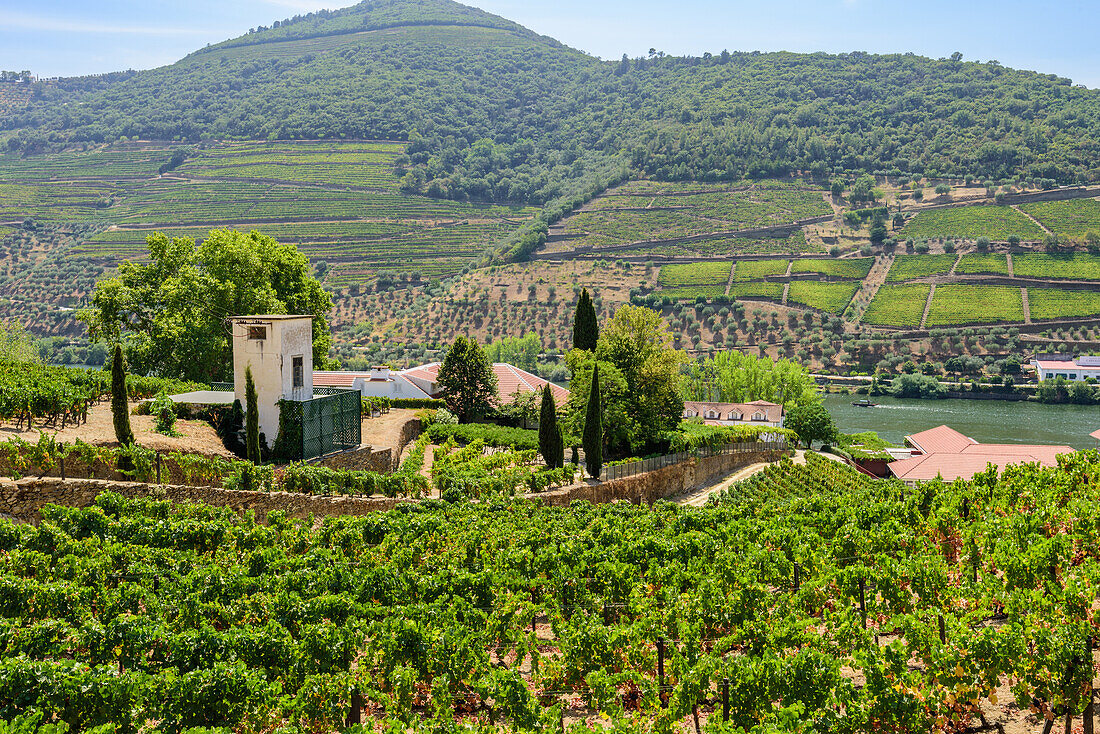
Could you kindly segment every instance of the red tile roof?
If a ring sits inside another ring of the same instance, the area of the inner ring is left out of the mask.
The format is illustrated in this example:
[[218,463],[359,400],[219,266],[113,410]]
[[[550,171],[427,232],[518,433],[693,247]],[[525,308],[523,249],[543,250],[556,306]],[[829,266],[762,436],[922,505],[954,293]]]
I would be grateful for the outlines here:
[[[493,363],[492,368],[498,382],[498,399],[507,402],[518,391],[522,393],[540,390],[547,384],[551,384],[551,393],[556,403],[561,404],[568,399],[570,392],[563,388],[531,373],[507,363]],[[420,379],[435,383],[442,363],[434,362],[405,370],[402,375]]]
[[357,378],[369,379],[369,373],[351,372],[339,372],[315,371],[313,374],[313,382],[315,387],[333,387],[352,388]]
[[966,446],[976,444],[974,440],[945,425],[941,426],[918,433],[906,437],[908,443],[921,450],[923,454],[942,453],[960,453]]
[[1100,429],[1089,434],[1090,436],[1091,437],[1099,441],[1100,441]]

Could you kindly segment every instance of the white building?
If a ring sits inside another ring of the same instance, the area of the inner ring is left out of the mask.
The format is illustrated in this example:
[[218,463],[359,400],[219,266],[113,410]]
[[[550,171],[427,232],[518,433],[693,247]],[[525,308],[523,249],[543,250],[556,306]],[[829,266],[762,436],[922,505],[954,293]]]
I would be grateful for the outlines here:
[[1075,359],[1060,359],[1042,358],[1033,360],[1032,364],[1036,369],[1039,380],[1055,379],[1061,377],[1068,381],[1084,381],[1091,378],[1100,381],[1100,356],[1082,356]]
[[350,389],[358,390],[365,397],[383,397],[391,399],[428,399],[432,397],[403,373],[391,371],[387,366],[372,367],[369,372],[337,371],[319,371],[314,373],[314,386],[319,387]]
[[706,425],[737,425],[748,424],[781,427],[783,422],[783,411],[780,405],[761,400],[748,403],[728,403],[687,401],[684,405],[683,419],[701,417]]
[[278,434],[280,410],[278,404],[281,399],[309,400],[313,397],[312,328],[312,317],[308,315],[263,315],[231,317],[234,379],[234,397],[246,406],[245,394],[246,388],[245,369],[250,367],[257,394],[260,431],[264,434],[268,445],[273,444]]

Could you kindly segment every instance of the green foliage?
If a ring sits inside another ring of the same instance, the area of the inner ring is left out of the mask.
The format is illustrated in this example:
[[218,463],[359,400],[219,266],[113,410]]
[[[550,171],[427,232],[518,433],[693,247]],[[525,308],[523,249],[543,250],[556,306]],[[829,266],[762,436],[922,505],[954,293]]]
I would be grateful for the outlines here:
[[851,434],[838,433],[836,440],[838,446],[854,459],[876,459],[889,461],[893,458],[884,450],[888,448],[898,448],[898,446],[879,437],[877,433],[873,431]]
[[900,285],[887,284],[880,287],[872,301],[868,306],[861,319],[863,323],[876,325],[918,327],[923,316],[931,286],[926,284]]
[[976,239],[984,236],[996,241],[1006,241],[1009,236],[1015,235],[1026,241],[1037,241],[1042,239],[1044,232],[1031,219],[1013,208],[1000,206],[960,206],[922,210],[906,223],[900,234],[903,237],[924,238],[955,238]]
[[946,397],[947,389],[935,376],[920,374],[903,374],[893,379],[890,393],[896,397],[903,398],[940,399]]
[[254,463],[259,463],[261,459],[261,450],[259,432],[259,409],[257,392],[250,364],[245,369],[245,451],[247,460]]
[[487,356],[475,340],[460,335],[454,342],[443,361],[439,371],[437,382],[443,392],[447,406],[463,424],[488,413],[497,397],[497,380]]
[[785,412],[784,427],[794,432],[803,443],[809,448],[814,441],[829,442],[835,439],[837,430],[827,409],[820,403],[809,403],[795,404]]
[[830,283],[814,281],[798,280],[791,282],[788,293],[788,302],[800,304],[828,313],[840,314],[846,309],[859,288],[859,283],[851,282]]
[[599,326],[592,300],[586,288],[583,287],[576,306],[573,324],[573,348],[589,351],[595,351],[599,336]]
[[956,274],[985,274],[1008,275],[1007,256],[995,254],[966,254],[961,257],[956,268]]
[[591,371],[591,381],[588,394],[582,437],[582,444],[585,454],[585,465],[590,476],[598,479],[601,474],[603,458],[604,431],[603,426],[603,410],[600,391],[599,372],[598,364],[594,364]]
[[155,418],[155,430],[159,433],[170,436],[178,436],[182,435],[174,427],[177,418],[175,404],[168,395],[167,392],[160,392],[150,406],[150,412]]
[[791,270],[792,274],[801,273],[820,273],[831,277],[861,280],[867,276],[874,264],[874,258],[847,258],[839,260],[805,259],[798,259],[794,261]]
[[731,262],[698,262],[696,263],[663,265],[658,276],[658,286],[665,288],[673,288],[689,286],[695,287],[720,286],[723,294],[730,275]]
[[1093,384],[1077,381],[1068,381],[1063,377],[1057,377],[1052,379],[1042,380],[1039,384],[1036,394],[1039,401],[1044,403],[1059,404],[1068,403],[1086,405],[1100,404],[1100,390]]
[[213,230],[197,249],[190,238],[169,239],[161,234],[150,235],[147,241],[151,263],[146,265],[125,261],[119,268],[119,275],[97,283],[91,306],[79,312],[93,339],[127,339],[131,364],[137,371],[205,382],[228,376],[232,346],[223,322],[226,314],[313,314],[314,365],[325,365],[330,341],[325,315],[332,308],[330,297],[310,274],[308,260],[292,245],[284,245],[254,231],[249,234],[228,230]]
[[519,451],[538,450],[538,431],[487,424],[470,423],[453,425],[440,423],[434,423],[426,429],[425,433],[434,443],[441,443],[452,437],[465,444],[481,441],[484,445],[509,448]]
[[757,260],[741,260],[737,261],[734,273],[734,281],[738,283],[757,280],[773,275],[783,275],[787,270],[790,260],[772,258]]
[[125,447],[134,443],[134,435],[130,425],[128,397],[126,386],[126,368],[121,344],[116,344],[112,363],[111,378],[111,405],[114,431],[116,440]]
[[522,337],[507,336],[486,346],[485,351],[486,356],[490,363],[507,363],[528,371],[534,371],[537,367],[538,357],[542,350],[542,345],[539,335],[534,332],[530,332]]
[[564,464],[564,442],[561,429],[558,424],[556,406],[550,387],[546,385],[541,392],[541,401],[539,417],[538,440],[540,454],[549,468],[561,468]]
[[711,357],[689,364],[681,386],[685,400],[745,403],[762,400],[788,406],[798,403],[815,402],[820,400],[815,383],[807,368],[798,362],[785,359],[773,360],[737,351],[721,351]]
[[706,447],[717,449],[731,443],[750,443],[764,441],[786,440],[793,441],[798,437],[790,429],[758,425],[713,426],[684,420],[671,436],[669,444],[669,451],[676,452],[690,451]]
[[0,363],[36,363],[40,361],[38,350],[34,343],[34,339],[23,326],[17,323],[8,323],[0,322]]
[[1071,199],[1062,201],[1034,202],[1020,205],[1021,210],[1034,218],[1047,228],[1055,233],[1083,239],[1090,230],[1100,230],[1100,202],[1095,199]]
[[399,409],[439,408],[446,406],[446,401],[439,399],[400,398],[399,398],[391,399],[390,404],[392,408]]

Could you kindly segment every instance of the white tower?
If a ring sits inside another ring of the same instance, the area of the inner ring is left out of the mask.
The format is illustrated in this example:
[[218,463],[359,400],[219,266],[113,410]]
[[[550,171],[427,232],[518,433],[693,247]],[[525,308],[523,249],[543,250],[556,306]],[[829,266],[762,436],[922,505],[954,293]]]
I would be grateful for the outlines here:
[[279,399],[309,400],[313,397],[312,320],[310,315],[256,315],[231,317],[235,398],[245,407],[246,368],[250,366],[257,393],[260,432],[264,433],[268,447],[275,443],[279,427]]

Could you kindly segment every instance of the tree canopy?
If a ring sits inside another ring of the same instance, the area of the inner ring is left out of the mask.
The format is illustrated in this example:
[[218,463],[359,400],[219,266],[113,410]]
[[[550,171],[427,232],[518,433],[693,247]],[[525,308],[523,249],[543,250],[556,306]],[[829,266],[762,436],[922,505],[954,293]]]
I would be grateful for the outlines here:
[[686,400],[742,403],[763,400],[786,406],[798,403],[821,401],[815,384],[807,369],[800,363],[785,359],[774,360],[736,351],[722,351],[711,357],[691,363],[683,382],[683,393]]
[[229,316],[257,314],[308,314],[313,316],[313,361],[318,366],[327,364],[330,336],[326,317],[332,306],[331,298],[310,274],[307,258],[294,247],[255,232],[246,234],[235,230],[213,230],[199,247],[189,238],[169,238],[160,233],[148,237],[150,264],[125,261],[119,268],[118,275],[98,283],[89,307],[79,313],[92,338],[126,342],[129,365],[136,372],[203,382],[231,378],[232,341],[224,320]]
[[442,362],[437,379],[448,407],[463,424],[489,412],[497,395],[497,380],[485,352],[475,340],[460,335],[455,341]]

